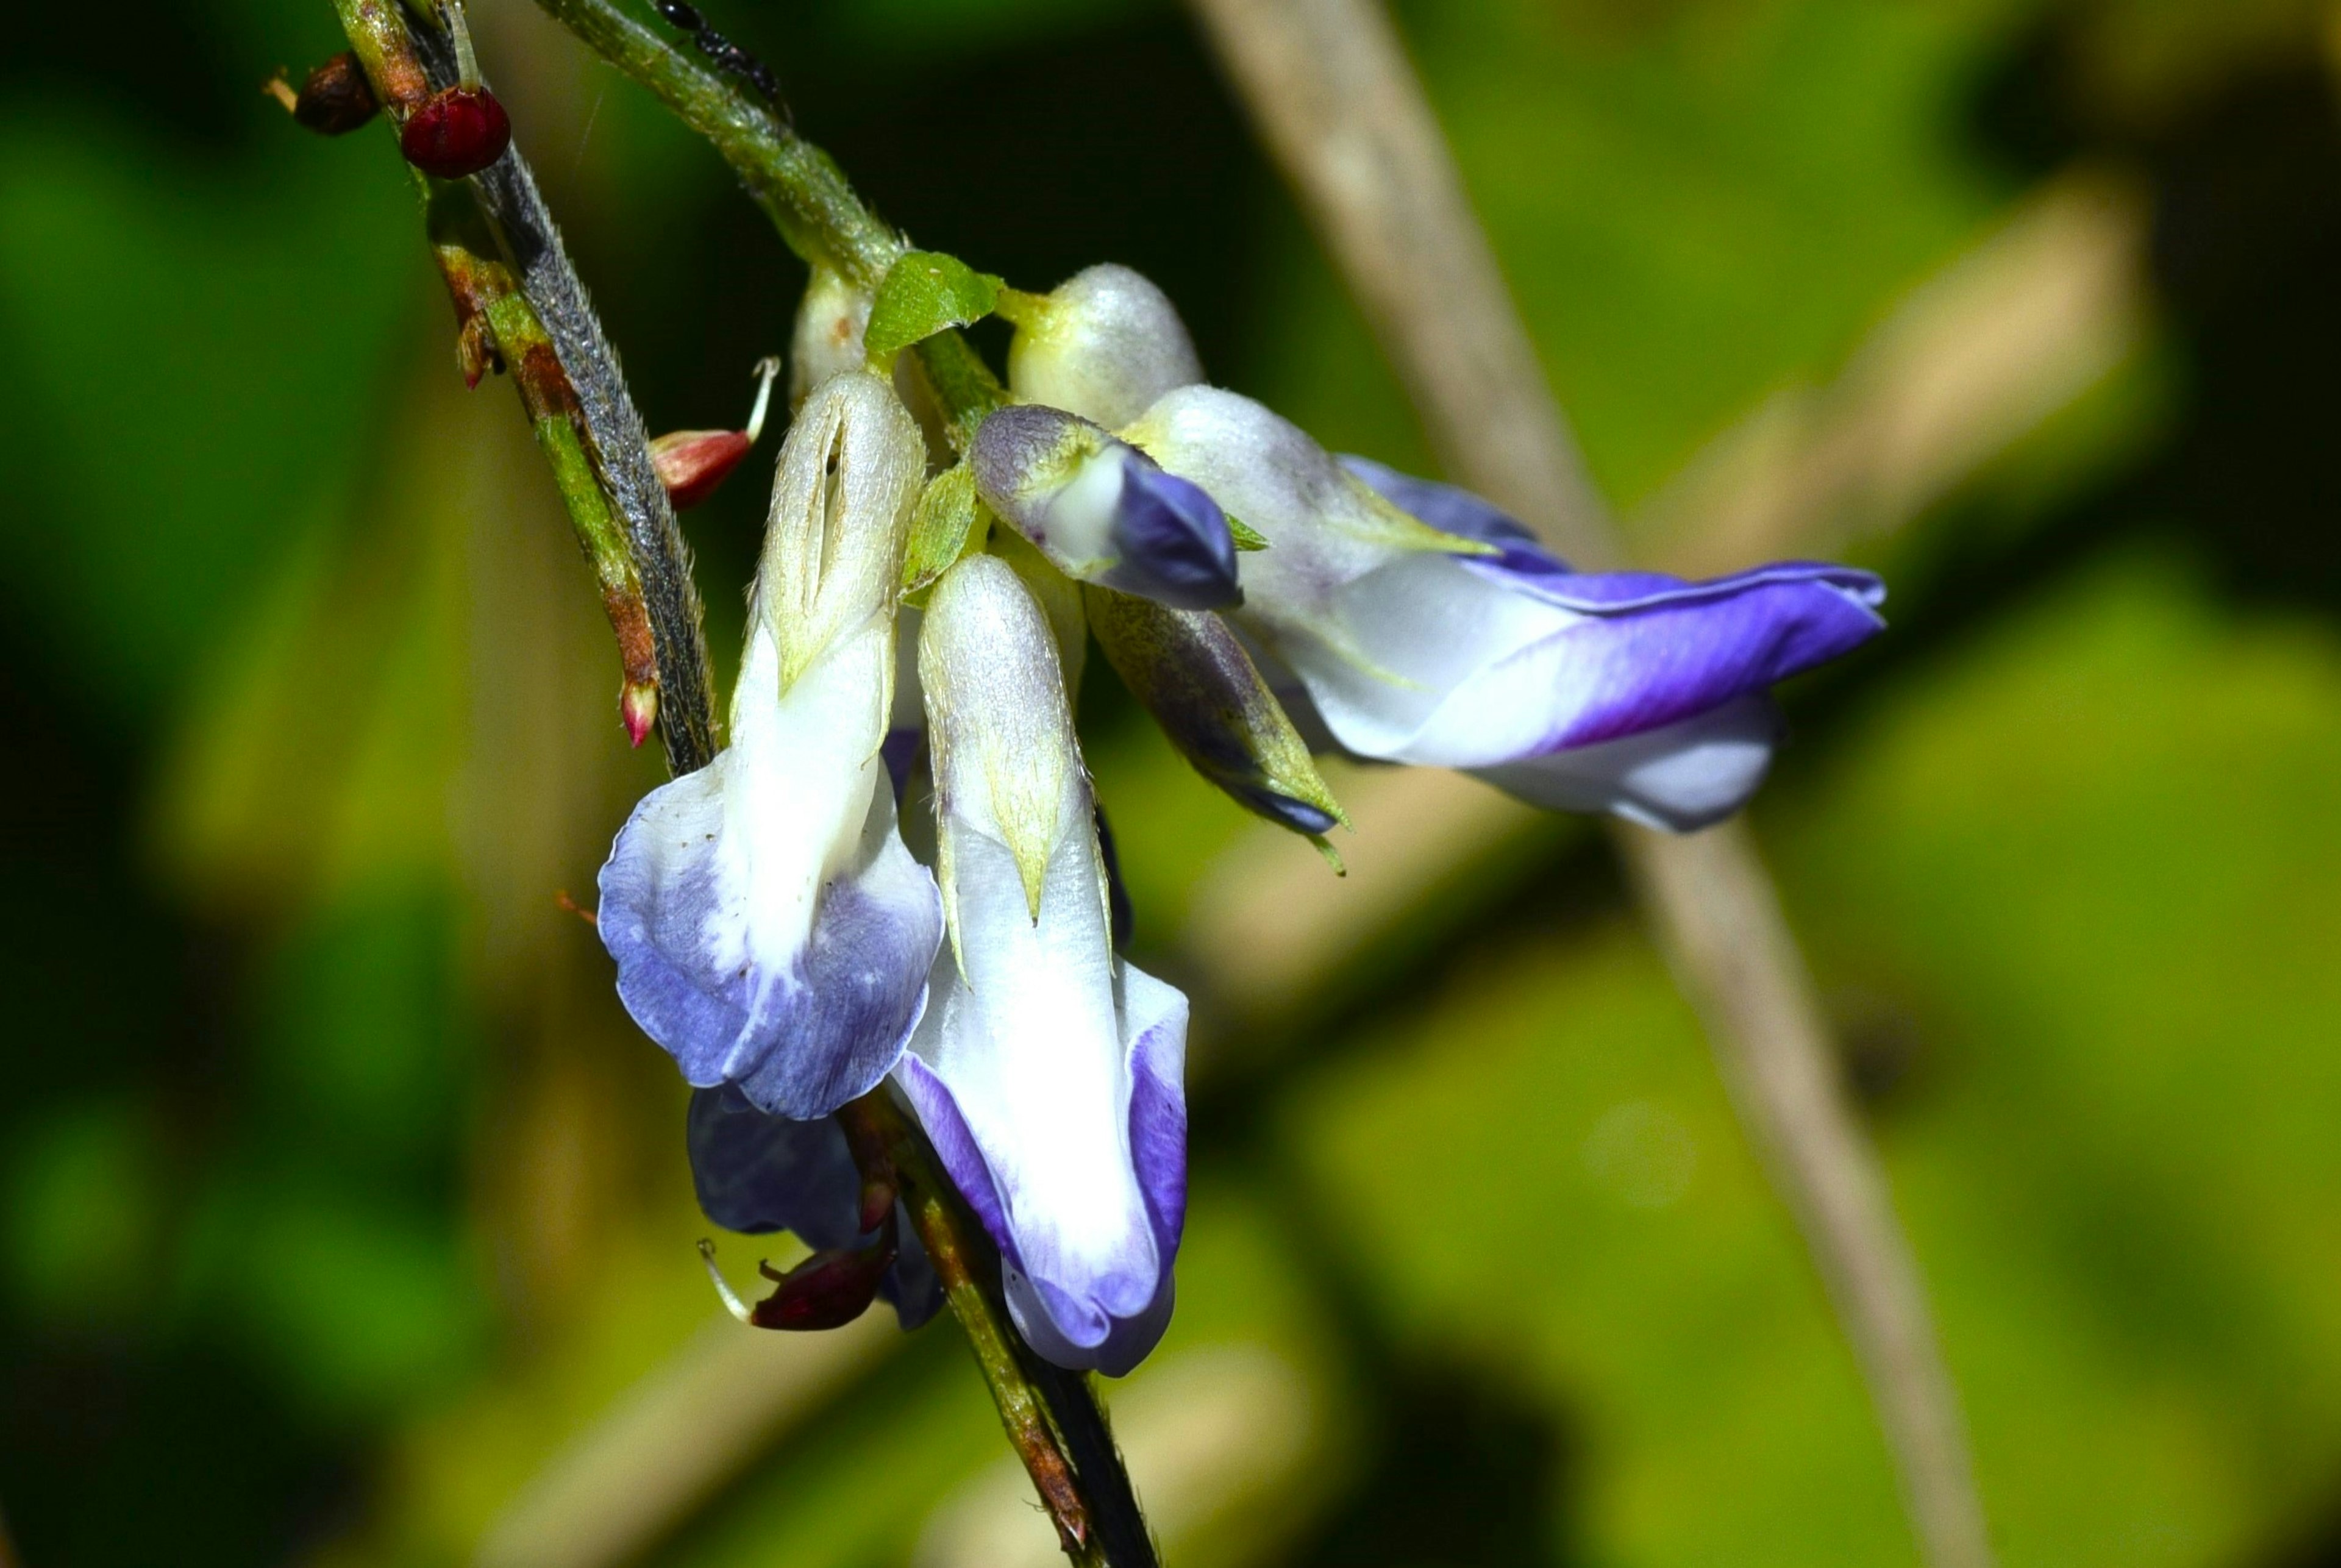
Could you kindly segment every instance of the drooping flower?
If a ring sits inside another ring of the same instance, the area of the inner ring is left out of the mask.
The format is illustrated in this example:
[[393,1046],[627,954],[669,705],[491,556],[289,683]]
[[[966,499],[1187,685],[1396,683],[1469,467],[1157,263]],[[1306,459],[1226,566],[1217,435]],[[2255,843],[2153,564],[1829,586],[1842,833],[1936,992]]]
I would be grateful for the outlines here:
[[894,603],[905,525],[926,456],[917,426],[884,382],[860,373],[832,377],[813,394],[784,442],[725,749],[709,766],[657,789],[635,808],[601,874],[600,934],[618,964],[620,996],[639,1024],[672,1055],[695,1087],[732,1084],[757,1108],[795,1118],[821,1117],[883,1080],[918,1020],[942,923],[935,884],[902,845],[880,753],[889,727],[895,655]]
[[1051,626],[1013,569],[995,556],[964,559],[937,584],[923,617],[920,664],[929,711],[938,819],[939,870],[951,940],[936,957],[930,1005],[896,1075],[948,1171],[1001,1249],[1011,1313],[1034,1349],[1062,1366],[1124,1373],[1151,1347],[1168,1321],[1185,1203],[1184,995],[1116,957],[1091,793],[1078,753]]
[[1359,756],[1469,770],[1537,804],[1614,813],[1655,827],[1688,832],[1729,814],[1752,793],[1768,767],[1778,725],[1767,693],[1770,684],[1849,651],[1879,630],[1882,585],[1869,574],[1822,564],[1784,563],[1701,584],[1646,573],[1577,574],[1540,549],[1524,529],[1474,497],[1371,465],[1346,468],[1300,430],[1250,398],[1200,385],[1169,393],[1122,434],[1173,473],[1191,480],[1267,539],[1270,547],[1244,557],[1240,625],[1295,676],[1331,736]]
[[1210,496],[1088,419],[1040,404],[1011,404],[989,414],[979,429],[968,459],[979,497],[1064,574],[1187,610],[1224,608],[1239,601],[1237,552],[1226,517]]

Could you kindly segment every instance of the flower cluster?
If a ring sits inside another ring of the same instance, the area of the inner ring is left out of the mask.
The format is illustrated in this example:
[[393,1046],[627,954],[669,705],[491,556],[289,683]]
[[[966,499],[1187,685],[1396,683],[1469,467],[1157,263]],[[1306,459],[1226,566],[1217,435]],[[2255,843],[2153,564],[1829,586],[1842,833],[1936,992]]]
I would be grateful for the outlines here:
[[[863,306],[815,291],[826,377],[798,376],[802,403],[783,445],[724,753],[640,804],[601,874],[601,926],[627,1008],[697,1087],[689,1134],[703,1207],[735,1229],[792,1229],[819,1247],[846,1246],[866,1223],[846,1144],[829,1114],[891,1079],[1000,1251],[1012,1316],[1037,1352],[1063,1366],[1123,1373],[1151,1350],[1168,1320],[1185,1202],[1184,996],[1119,955],[1110,848],[1074,732],[1071,696],[1090,638],[1198,771],[1252,812],[1312,837],[1341,823],[1310,750],[1468,770],[1531,802],[1689,831],[1736,810],[1761,780],[1777,735],[1770,684],[1852,648],[1878,630],[1877,579],[1837,565],[1780,564],[1712,582],[1572,572],[1510,519],[1468,494],[1328,452],[1259,403],[1205,384],[1189,335],[1161,292],[1128,268],[1097,266],[1047,296],[1018,296],[1008,404],[983,420],[961,468],[930,482],[929,444],[891,383],[859,366]],[[924,488],[955,477],[978,498],[966,552],[904,605],[904,551]],[[885,1288],[909,1323],[933,1311],[935,1287],[913,1241],[895,1253]],[[921,755],[932,790],[931,849],[914,856],[896,814]]]

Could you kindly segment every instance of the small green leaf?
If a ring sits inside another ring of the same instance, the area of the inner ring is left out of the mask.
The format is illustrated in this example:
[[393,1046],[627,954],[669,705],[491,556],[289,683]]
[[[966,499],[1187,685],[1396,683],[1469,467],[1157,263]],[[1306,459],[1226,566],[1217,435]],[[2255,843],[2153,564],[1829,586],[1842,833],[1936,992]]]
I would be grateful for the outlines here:
[[872,367],[883,371],[898,353],[943,330],[972,324],[994,313],[1004,282],[997,275],[977,273],[957,259],[945,254],[916,251],[904,254],[892,266],[879,286],[865,331],[865,348]]
[[1255,552],[1267,550],[1270,547],[1268,540],[1230,514],[1226,514],[1226,520],[1237,552]]
[[916,505],[906,546],[902,580],[906,594],[925,588],[960,559],[985,520],[971,469],[963,462],[941,473],[927,484]]

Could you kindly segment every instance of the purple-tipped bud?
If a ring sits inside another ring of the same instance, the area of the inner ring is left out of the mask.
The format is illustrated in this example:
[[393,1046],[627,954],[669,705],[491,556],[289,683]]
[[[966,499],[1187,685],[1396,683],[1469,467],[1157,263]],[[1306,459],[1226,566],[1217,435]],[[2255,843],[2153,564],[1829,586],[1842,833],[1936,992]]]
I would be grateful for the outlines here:
[[1019,404],[994,412],[980,428],[970,458],[980,497],[1067,575],[1183,610],[1230,608],[1240,602],[1235,544],[1225,515],[1203,489],[1164,471],[1142,453],[1089,421],[1058,409]]

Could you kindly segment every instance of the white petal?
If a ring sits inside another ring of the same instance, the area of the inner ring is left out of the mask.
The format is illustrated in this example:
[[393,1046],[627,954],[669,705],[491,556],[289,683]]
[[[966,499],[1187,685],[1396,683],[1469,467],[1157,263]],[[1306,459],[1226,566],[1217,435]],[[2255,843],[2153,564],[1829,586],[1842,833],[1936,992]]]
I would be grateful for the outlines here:
[[1649,827],[1677,833],[1694,831],[1727,817],[1754,794],[1768,769],[1779,728],[1777,712],[1767,694],[1754,693],[1678,724],[1600,744],[1551,753],[1522,763],[1470,770],[1477,775],[1536,805],[1580,812],[1609,812]]

